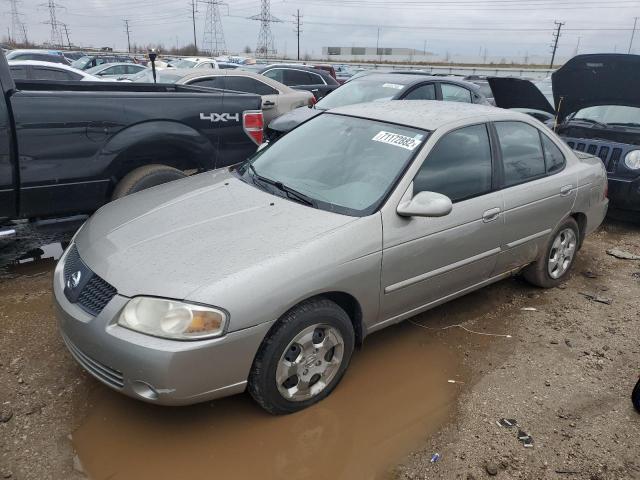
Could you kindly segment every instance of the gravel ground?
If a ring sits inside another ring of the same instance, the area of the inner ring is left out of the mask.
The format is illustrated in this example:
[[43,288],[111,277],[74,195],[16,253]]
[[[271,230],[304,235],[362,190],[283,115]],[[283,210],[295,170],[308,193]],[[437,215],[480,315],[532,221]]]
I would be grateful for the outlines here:
[[[640,228],[610,222],[586,241],[570,279],[560,288],[545,291],[533,288],[516,278],[476,293],[465,302],[464,298],[415,320],[441,326],[486,296],[486,308],[469,313],[466,326],[476,331],[510,333],[511,339],[456,333],[452,330],[421,332],[447,341],[458,337],[465,370],[458,379],[459,401],[448,424],[437,434],[425,439],[425,443],[390,474],[397,479],[444,478],[478,479],[487,477],[541,479],[640,479],[640,416],[631,409],[630,394],[640,371],[640,273],[640,260],[618,260],[604,252],[614,246],[640,255]],[[104,388],[83,372],[69,356],[59,338],[53,315],[50,285],[53,264],[44,262],[20,268],[20,276],[0,279],[0,479],[83,479],[69,438],[87,415],[89,398]],[[533,446],[527,449],[517,438],[518,429],[533,437]],[[502,418],[517,420],[519,427],[508,428],[495,424]],[[580,293],[595,295],[601,300],[611,300],[611,305],[590,300]],[[433,453],[440,453],[440,461],[430,462]]]
[[[606,254],[606,250],[615,247],[640,255],[640,227],[610,222],[588,239],[580,253],[571,278],[559,288],[548,290],[529,289],[521,308],[532,308],[536,311],[520,309],[510,320],[512,343],[496,342],[490,350],[469,352],[464,360],[471,370],[470,381],[459,398],[457,415],[443,431],[429,439],[421,450],[416,452],[394,471],[397,479],[445,478],[450,479],[512,478],[535,479],[640,479],[640,416],[633,410],[630,395],[640,373],[640,261],[620,260]],[[527,448],[518,438],[519,430],[532,437],[533,445]],[[516,420],[518,426],[508,428],[495,423],[503,418]],[[590,300],[582,293],[598,295],[600,300],[611,301],[611,305]],[[431,463],[433,453],[440,453],[440,461]]]

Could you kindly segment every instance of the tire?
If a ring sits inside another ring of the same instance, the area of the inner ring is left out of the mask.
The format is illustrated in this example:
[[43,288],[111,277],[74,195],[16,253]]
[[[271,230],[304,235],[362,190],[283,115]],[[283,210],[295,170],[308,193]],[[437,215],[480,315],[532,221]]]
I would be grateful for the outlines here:
[[320,298],[304,302],[288,312],[276,322],[260,347],[253,363],[248,382],[248,391],[255,401],[268,412],[275,415],[292,413],[308,407],[320,401],[329,395],[340,381],[348,366],[354,349],[355,337],[351,320],[344,310],[332,301]]
[[639,414],[640,412],[640,380],[639,380],[634,389],[632,395],[632,400],[634,408],[636,409]]
[[128,173],[116,186],[112,195],[112,201],[154,186],[155,186],[175,180],[181,179],[187,176],[183,171],[165,165],[153,164],[137,168]]
[[[525,268],[523,272],[523,276],[529,283],[542,288],[552,288],[560,284],[567,278],[575,260],[576,255],[581,242],[578,225],[573,218],[568,218],[559,225],[550,237],[550,239],[542,253],[535,262]],[[552,256],[557,260],[557,264],[552,264]],[[563,250],[558,250],[561,245]],[[563,242],[567,241],[566,246]]]

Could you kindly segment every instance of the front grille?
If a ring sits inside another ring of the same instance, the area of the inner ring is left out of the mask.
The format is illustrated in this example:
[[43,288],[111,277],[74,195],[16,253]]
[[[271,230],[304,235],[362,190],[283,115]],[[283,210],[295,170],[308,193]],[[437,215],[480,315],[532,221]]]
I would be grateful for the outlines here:
[[62,335],[63,340],[72,355],[81,366],[98,379],[111,386],[118,389],[122,389],[124,385],[124,378],[122,373],[95,360],[88,356],[77,347],[64,335]]
[[66,286],[75,272],[82,272],[82,276],[86,277],[82,284],[77,287],[82,290],[71,295],[65,290],[66,297],[73,303],[77,303],[82,309],[93,316],[97,316],[117,293],[117,289],[91,271],[82,260],[76,247],[74,244],[65,259],[64,272],[64,279]]
[[606,170],[610,173],[615,172],[624,149],[617,147],[613,147],[610,145],[603,145],[604,142],[599,140],[587,143],[582,141],[577,141],[574,139],[566,139],[567,143],[571,148],[581,152],[585,152],[599,157],[605,166]]

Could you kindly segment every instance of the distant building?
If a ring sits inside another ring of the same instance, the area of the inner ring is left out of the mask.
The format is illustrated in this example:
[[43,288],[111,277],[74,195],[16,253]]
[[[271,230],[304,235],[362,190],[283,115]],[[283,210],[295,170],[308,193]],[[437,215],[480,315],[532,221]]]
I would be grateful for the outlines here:
[[357,47],[323,47],[322,51],[323,57],[331,61],[350,61],[354,62],[365,61],[406,62],[422,62],[430,60],[433,61],[433,54],[429,52],[409,48],[363,47]]

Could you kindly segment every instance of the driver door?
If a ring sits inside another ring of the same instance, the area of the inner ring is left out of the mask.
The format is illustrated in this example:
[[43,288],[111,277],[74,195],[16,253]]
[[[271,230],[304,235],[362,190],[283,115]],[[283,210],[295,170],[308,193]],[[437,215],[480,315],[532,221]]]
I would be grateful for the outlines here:
[[392,323],[408,317],[458,293],[462,293],[488,280],[496,264],[501,242],[504,209],[502,193],[495,189],[495,170],[489,133],[485,123],[457,129],[447,133],[437,142],[421,166],[404,198],[409,199],[421,191],[431,191],[447,195],[453,202],[453,209],[450,214],[440,218],[400,217],[392,207],[383,213],[383,253],[381,287],[381,324]]

